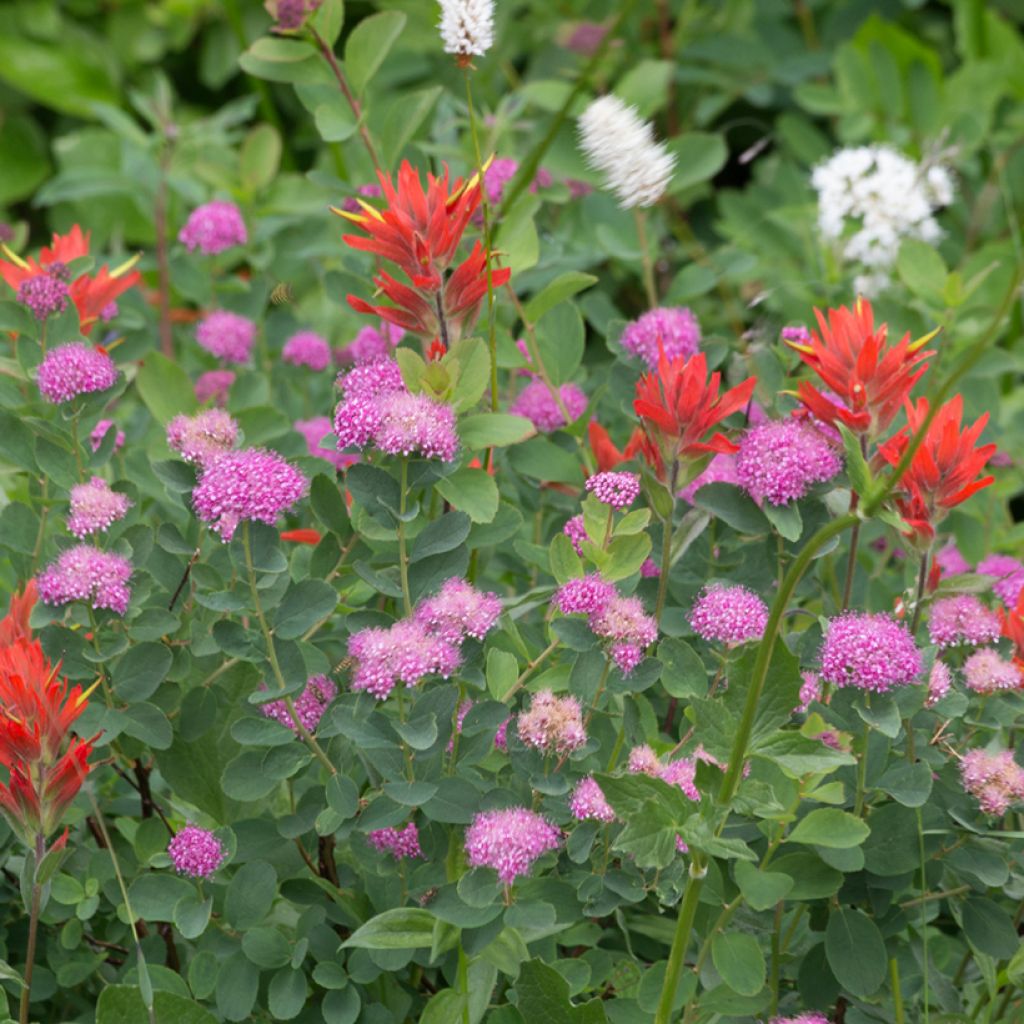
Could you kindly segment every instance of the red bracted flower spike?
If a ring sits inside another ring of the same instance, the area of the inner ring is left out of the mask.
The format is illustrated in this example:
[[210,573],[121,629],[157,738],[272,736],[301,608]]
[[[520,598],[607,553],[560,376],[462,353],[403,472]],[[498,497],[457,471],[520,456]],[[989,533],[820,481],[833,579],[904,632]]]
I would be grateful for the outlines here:
[[281,539],[286,542],[303,544],[313,546],[318,545],[321,539],[321,535],[318,530],[311,528],[299,528],[291,530],[283,531],[280,534]]
[[824,393],[808,381],[800,382],[798,396],[808,410],[818,419],[831,424],[841,421],[853,432],[876,436],[889,426],[916,383],[927,369],[925,362],[935,352],[922,350],[937,334],[937,330],[913,342],[908,332],[894,347],[887,344],[887,324],[882,324],[875,330],[873,310],[869,302],[859,298],[853,308],[828,309],[827,317],[815,309],[819,330],[812,331],[810,342],[786,341],[818,376],[831,394]]
[[588,433],[591,448],[596,460],[598,472],[605,472],[613,470],[622,463],[629,461],[637,455],[643,452],[644,444],[644,435],[639,427],[635,428],[624,450],[620,451],[612,441],[606,429],[597,420],[591,420],[588,426]]
[[[90,232],[83,232],[77,224],[65,235],[53,235],[51,246],[41,248],[38,258],[23,259],[4,246],[0,247],[7,259],[0,259],[0,276],[15,292],[27,281],[64,270],[73,261],[89,255]],[[87,335],[98,320],[103,309],[142,279],[140,273],[132,269],[139,258],[138,254],[110,272],[105,264],[93,275],[83,273],[68,283],[68,295],[77,308],[82,333]]]
[[998,613],[1000,617],[1002,635],[1010,640],[1015,646],[1014,659],[1020,667],[1024,670],[1024,590],[1022,590],[1014,609],[1008,610],[1000,607]]
[[8,646],[21,639],[31,639],[32,633],[29,620],[33,608],[36,602],[38,592],[36,583],[33,578],[25,586],[23,591],[14,593],[11,598],[9,612],[0,622],[0,648]]
[[[896,503],[900,513],[910,526],[912,536],[928,545],[934,537],[936,525],[948,511],[994,481],[992,475],[978,477],[997,450],[995,444],[976,445],[988,421],[988,413],[983,414],[972,426],[962,428],[963,396],[957,395],[940,408],[897,487]],[[928,399],[920,398],[916,404],[906,403],[908,425],[879,447],[880,456],[893,467],[898,463],[912,436],[920,430],[929,411]]]
[[662,352],[657,372],[644,375],[637,383],[634,410],[640,418],[651,451],[648,458],[656,451],[668,462],[675,460],[694,460],[711,453],[733,453],[739,448],[720,431],[707,438],[708,433],[725,419],[748,404],[756,384],[753,377],[720,395],[721,374],[717,371],[708,376],[705,353],[668,361]]

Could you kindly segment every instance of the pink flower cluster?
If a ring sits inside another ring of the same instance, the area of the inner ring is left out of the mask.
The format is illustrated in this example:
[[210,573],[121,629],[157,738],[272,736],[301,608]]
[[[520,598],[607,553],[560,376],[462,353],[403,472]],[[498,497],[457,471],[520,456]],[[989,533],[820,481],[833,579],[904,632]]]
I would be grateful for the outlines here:
[[281,514],[305,496],[308,483],[304,475],[275,452],[261,449],[244,449],[225,453],[205,466],[192,495],[194,508],[199,518],[210,525],[225,542],[231,540],[239,524],[245,519],[274,525]]
[[67,402],[81,395],[103,391],[112,387],[117,380],[118,372],[114,362],[104,350],[82,342],[73,342],[48,350],[37,370],[37,383],[42,396],[55,405]]
[[404,336],[404,330],[397,326],[383,321],[379,328],[369,325],[362,328],[351,343],[339,349],[335,354],[337,361],[342,364],[353,363],[359,365],[389,358],[395,348]]
[[[303,728],[310,733],[315,732],[326,709],[337,694],[337,685],[325,675],[316,675],[309,678],[301,693],[293,702],[296,715]],[[284,700],[279,700],[260,705],[260,711],[264,716],[275,720],[298,734],[295,722]]]
[[420,845],[417,826],[414,822],[408,822],[404,828],[400,829],[391,827],[370,831],[367,836],[368,842],[380,852],[389,854],[396,860],[410,859],[424,857]]
[[84,542],[66,550],[36,578],[41,599],[47,604],[61,605],[80,600],[89,603],[93,609],[108,609],[122,616],[126,612],[131,595],[128,582],[132,574],[132,565],[129,560],[113,552],[104,551]]
[[641,358],[652,371],[657,369],[661,351],[670,362],[682,356],[688,358],[698,353],[701,333],[698,320],[691,310],[685,307],[661,307],[650,310],[625,327],[620,340],[623,348],[632,355]]
[[479,640],[492,628],[501,612],[501,601],[494,595],[478,591],[463,579],[453,578],[445,582],[438,594],[421,602],[410,618],[400,620],[388,628],[370,627],[354,633],[349,640],[348,653],[356,662],[351,679],[352,690],[368,692],[379,700],[385,699],[399,682],[413,688],[429,675],[451,676],[462,662],[460,644],[469,636]]
[[227,852],[220,841],[212,832],[193,825],[187,825],[170,840],[167,851],[175,869],[178,873],[195,878],[205,878],[211,876],[222,864],[226,856]]
[[663,764],[649,745],[640,745],[631,750],[627,764],[628,770],[634,774],[642,774],[661,779],[669,784],[679,787],[690,800],[699,802],[701,795],[695,784],[696,760],[684,757]]
[[231,202],[215,200],[195,208],[179,232],[178,239],[190,252],[198,249],[203,253],[209,255],[217,254],[237,245],[244,245],[248,239],[246,227],[240,209]]
[[301,331],[288,338],[282,350],[281,357],[282,361],[297,366],[306,367],[317,372],[325,370],[332,363],[332,354],[330,346],[326,339],[312,331]]
[[126,495],[113,491],[107,481],[100,477],[94,476],[90,481],[73,486],[70,493],[70,512],[67,522],[68,530],[78,538],[105,531],[114,523],[124,518],[132,504]]
[[637,474],[625,472],[602,472],[588,478],[585,484],[585,490],[594,496],[598,501],[615,509],[623,510],[633,503],[640,494],[640,480]]
[[218,406],[222,406],[226,403],[229,391],[236,378],[235,372],[224,369],[205,371],[197,379],[194,386],[195,395],[198,402],[203,403],[211,401]]
[[385,359],[358,366],[337,380],[344,396],[335,409],[334,426],[339,448],[364,447],[371,443],[386,453],[405,456],[416,454],[449,462],[455,459],[459,446],[453,409],[422,394],[412,394],[406,388],[396,361]]
[[326,415],[308,420],[300,420],[293,423],[293,428],[304,437],[310,455],[324,460],[330,463],[338,470],[343,470],[359,460],[359,456],[354,454],[346,454],[338,451],[337,440],[333,432],[330,419]]
[[100,419],[90,434],[90,445],[93,452],[98,451],[110,429],[114,428],[116,431],[114,443],[112,451],[115,453],[123,447],[126,439],[124,431],[116,429],[114,422],[108,419]]
[[929,634],[932,641],[942,649],[961,644],[976,645],[997,642],[1001,629],[999,617],[989,609],[974,595],[962,594],[936,600],[932,606],[929,621]]
[[472,867],[487,867],[495,870],[501,883],[509,886],[518,877],[528,874],[534,862],[547,852],[558,849],[561,844],[561,831],[545,817],[522,807],[514,807],[509,809],[480,812],[474,818],[466,833],[465,848],[468,864]]
[[778,506],[803,498],[814,484],[830,480],[841,471],[843,462],[830,441],[809,423],[793,419],[766,422],[747,430],[740,441],[740,449],[736,457],[736,470],[740,484],[758,504],[765,501]]
[[524,744],[549,754],[566,755],[586,744],[586,737],[580,703],[574,696],[557,697],[549,690],[542,690],[533,695],[529,709],[519,714],[517,721],[517,732]]
[[583,555],[582,544],[589,540],[585,527],[583,514],[579,514],[567,520],[563,527],[563,532],[569,539],[575,552],[579,556]]
[[950,540],[934,554],[934,562],[939,568],[942,577],[946,577],[971,572],[971,567],[958,548],[954,540]]
[[17,300],[27,306],[37,321],[45,321],[51,314],[63,312],[67,306],[69,291],[67,283],[58,276],[51,273],[43,273],[29,278],[21,283],[17,293]]
[[1015,662],[1002,659],[995,648],[984,648],[973,653],[966,661],[963,667],[965,682],[968,688],[977,693],[987,695],[998,692],[1019,689],[1023,681],[1021,671]]
[[776,1017],[772,1019],[771,1024],[830,1024],[825,1015],[815,1012],[809,1012],[803,1013],[795,1017],[786,1018]]
[[579,820],[595,820],[605,823],[609,823],[615,820],[615,812],[608,803],[598,783],[590,776],[585,776],[576,786],[569,800],[569,808],[574,817]]
[[[546,383],[538,378],[534,378],[519,393],[509,408],[509,412],[529,419],[539,432],[548,433],[566,426],[566,419],[560,406]],[[587,395],[574,383],[565,383],[559,387],[558,391],[562,406],[572,422],[579,418],[585,411],[588,405]]]
[[177,415],[168,424],[166,437],[169,447],[178,452],[185,461],[205,468],[217,458],[233,449],[238,441],[239,425],[227,412],[216,408],[203,411],[193,416]]
[[795,711],[799,713],[806,713],[811,703],[821,699],[821,685],[818,676],[812,672],[806,671],[801,674],[803,682],[799,691],[799,703]]
[[936,659],[929,674],[925,707],[933,707],[949,694],[952,683],[952,676],[949,667],[943,662]]
[[707,641],[724,643],[727,647],[733,647],[762,638],[768,619],[768,609],[760,597],[742,585],[713,584],[703,590],[691,610],[690,625],[697,634]]
[[977,566],[977,573],[997,577],[997,582],[993,584],[992,590],[1007,607],[1014,607],[1024,587],[1024,564],[1011,556],[995,554],[983,559]]
[[820,654],[822,679],[837,687],[851,687],[884,693],[894,687],[915,683],[922,672],[922,659],[913,637],[906,626],[886,614],[848,612],[830,620]]
[[206,315],[200,322],[196,330],[196,339],[200,346],[216,357],[230,363],[244,364],[250,360],[252,349],[255,342],[256,328],[255,322],[241,315],[225,310],[214,310]]
[[716,454],[701,473],[679,492],[677,496],[688,503],[693,504],[696,495],[703,486],[715,483],[724,483],[740,487],[740,483],[736,463],[736,456],[729,454]]
[[961,779],[966,792],[978,799],[981,810],[988,815],[999,816],[1004,815],[1011,805],[1024,799],[1024,770],[1016,762],[1012,751],[1006,750],[993,753],[978,748],[968,751],[960,762]]

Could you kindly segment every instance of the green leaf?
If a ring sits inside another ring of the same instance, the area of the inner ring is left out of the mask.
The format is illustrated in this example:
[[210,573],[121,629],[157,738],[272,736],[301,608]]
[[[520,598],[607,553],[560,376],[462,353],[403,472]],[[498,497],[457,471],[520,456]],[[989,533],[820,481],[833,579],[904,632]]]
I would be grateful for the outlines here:
[[905,239],[901,245],[897,262],[897,271],[900,278],[914,294],[935,305],[941,305],[946,281],[947,270],[939,251],[934,245],[915,239]]
[[345,68],[351,89],[361,95],[367,84],[382,64],[406,23],[406,14],[395,11],[384,11],[364,19],[357,25],[348,38],[345,45]]
[[270,63],[293,63],[305,61],[315,56],[316,52],[311,43],[297,39],[287,39],[276,37],[264,37],[255,41],[245,52],[260,61]]
[[0,206],[8,206],[13,202],[26,197],[50,175],[51,171],[45,136],[33,118],[10,111],[0,125],[0,151],[5,155],[0,165]]
[[346,776],[337,774],[330,777],[326,787],[326,796],[328,807],[343,820],[354,817],[358,809],[359,803],[359,794],[354,782]]
[[158,352],[147,352],[143,365],[136,375],[134,383],[145,405],[156,420],[164,427],[175,415],[193,413],[197,407],[193,386],[188,376],[180,365]]
[[317,105],[314,111],[314,120],[318,133],[325,142],[342,142],[348,139],[356,132],[358,125],[352,110],[339,96],[328,101]]
[[614,93],[626,103],[637,107],[641,118],[648,119],[664,106],[668,98],[668,86],[676,70],[676,64],[672,61],[645,58],[638,61],[618,82]]
[[268,1008],[273,1019],[277,1021],[291,1020],[299,1014],[306,1002],[308,988],[304,971],[286,968],[277,972],[271,980],[268,990]]
[[466,513],[474,523],[488,524],[492,522],[497,514],[499,502],[499,493],[493,478],[483,469],[464,467],[447,477],[438,480],[434,485],[437,492],[454,507]]
[[796,732],[786,731],[768,735],[750,750],[754,756],[765,758],[776,764],[791,778],[800,779],[809,774],[826,774],[843,766],[856,764],[853,754],[828,747],[819,740],[805,737]]
[[868,998],[876,992],[885,980],[887,961],[885,946],[881,933],[875,923],[860,910],[841,908],[831,911],[826,929],[825,944],[828,963],[836,979],[848,992],[860,998]]
[[563,533],[559,533],[552,538],[549,550],[549,563],[551,572],[558,584],[564,584],[569,580],[582,575],[582,563],[580,558],[576,553],[569,538]]
[[338,603],[338,596],[333,587],[321,580],[302,580],[290,586],[279,606],[274,617],[275,626],[274,631],[276,636],[282,639],[297,639],[317,623],[331,615]]
[[163,710],[150,703],[140,702],[130,705],[119,713],[123,732],[139,740],[156,750],[166,750],[171,746],[173,739],[173,730]]
[[277,894],[277,876],[272,866],[264,861],[250,861],[238,869],[228,886],[224,909],[227,920],[235,929],[243,930],[261,922],[269,911]]
[[614,847],[631,857],[639,868],[665,868],[677,857],[676,842],[678,828],[675,817],[669,809],[657,803],[651,801],[643,805],[639,813],[629,818],[626,825],[615,840]]
[[722,135],[703,132],[687,132],[668,142],[668,148],[676,157],[676,165],[669,189],[674,193],[709,180],[723,167],[728,157],[728,150]]
[[174,918],[175,908],[180,900],[195,895],[194,885],[184,879],[170,873],[147,873],[141,875],[131,883],[128,892],[133,911],[141,918],[151,921],[171,922]]
[[1006,910],[989,898],[973,895],[964,902],[962,909],[962,921],[965,934],[969,942],[981,952],[998,960],[1009,958],[1017,952],[1020,942],[1013,920]]
[[932,790],[933,778],[931,767],[924,762],[915,762],[911,764],[900,762],[887,770],[877,783],[878,788],[888,793],[899,803],[907,807],[921,807],[927,802]]
[[243,142],[240,153],[240,175],[245,188],[253,194],[267,187],[275,178],[279,169],[282,151],[282,142],[279,132],[270,124],[259,124],[250,131]]
[[181,898],[175,906],[173,916],[173,922],[176,929],[181,933],[182,937],[188,940],[195,940],[203,934],[210,920],[213,903],[212,897],[208,897],[204,900],[200,900],[195,892]]
[[499,701],[503,701],[506,695],[515,684],[518,678],[519,670],[518,661],[511,653],[492,647],[487,653],[486,668],[486,677],[488,689],[492,696]]
[[429,910],[417,908],[396,908],[384,912],[372,918],[359,928],[342,944],[342,948],[356,948],[384,950],[431,948],[435,917]]
[[840,431],[843,439],[847,475],[853,490],[860,495],[867,495],[871,490],[873,479],[871,472],[861,448],[860,441],[845,424],[837,420],[836,425]]
[[333,48],[341,32],[344,22],[345,11],[344,6],[344,0],[322,0],[312,17],[310,23],[327,45]]
[[694,504],[707,510],[741,534],[755,535],[767,532],[768,526],[764,513],[748,495],[737,487],[726,483],[713,483],[702,486],[694,496]]
[[[458,378],[449,398],[449,402],[459,413],[467,411],[475,406],[488,388],[490,377],[490,356],[487,346],[481,338],[464,338],[453,344],[443,362],[451,361],[458,365]],[[399,347],[397,353],[405,351]]]
[[759,911],[770,909],[784,899],[793,887],[795,881],[786,874],[761,870],[749,861],[737,861],[734,871],[736,881],[745,900],[752,909]]
[[548,284],[525,304],[523,312],[526,320],[535,325],[549,310],[596,283],[598,278],[592,275],[576,271],[570,271],[561,275]]
[[345,536],[349,530],[349,520],[341,490],[336,481],[324,474],[318,474],[312,481],[310,492],[310,502],[314,513],[322,525],[340,537]]
[[[139,988],[125,985],[107,985],[100,993],[96,1008],[96,1024],[146,1024],[150,1019]],[[217,1019],[194,1001],[168,991],[158,990],[153,993],[153,1005],[156,1024],[217,1024]]]
[[543,360],[553,385],[559,386],[570,380],[579,368],[584,354],[586,342],[586,331],[579,309],[572,303],[564,303],[550,310],[541,320],[537,330],[537,343]]
[[762,506],[761,511],[780,535],[786,540],[792,542],[799,540],[803,529],[802,519],[798,505],[794,502],[787,505],[775,505],[767,501]]
[[616,537],[607,548],[607,559],[601,567],[601,574],[610,582],[620,580],[637,573],[651,551],[651,541],[649,535],[643,533]]
[[450,551],[462,544],[469,535],[471,520],[465,512],[453,511],[442,515],[428,524],[415,539],[410,556],[410,561],[414,563],[429,557]]
[[150,642],[136,644],[121,658],[113,672],[112,680],[114,692],[123,700],[129,702],[144,701],[154,694],[167,675],[172,665],[173,657],[171,650],[161,643]]
[[524,1019],[539,1024],[608,1024],[603,1002],[596,998],[581,1005],[573,1005],[569,996],[570,991],[569,984],[559,972],[539,959],[532,959],[521,965],[518,979],[514,987],[517,1008]]
[[536,429],[530,420],[521,416],[505,413],[481,413],[464,418],[459,424],[459,435],[464,445],[472,451],[490,447],[502,447],[521,443],[536,434]]
[[785,841],[829,848],[843,849],[858,846],[866,840],[871,830],[863,820],[847,812],[834,808],[820,808],[812,811],[798,822],[794,829],[788,835]]
[[659,643],[657,655],[663,666],[661,677],[661,682],[669,696],[679,698],[686,698],[705,695],[708,687],[707,672],[703,662],[690,645],[676,638],[668,638]]
[[755,937],[741,932],[721,932],[715,934],[712,941],[712,960],[724,983],[732,990],[742,995],[753,996],[762,990],[766,980],[766,966],[763,954]]

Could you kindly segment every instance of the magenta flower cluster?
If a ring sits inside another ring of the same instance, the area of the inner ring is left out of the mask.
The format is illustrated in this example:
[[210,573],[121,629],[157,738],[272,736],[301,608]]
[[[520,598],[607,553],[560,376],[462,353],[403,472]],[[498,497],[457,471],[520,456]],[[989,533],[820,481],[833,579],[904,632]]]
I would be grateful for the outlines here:
[[69,295],[67,283],[55,274],[42,273],[23,281],[18,288],[17,300],[27,306],[37,321],[44,321],[53,314],[62,312],[66,309]]
[[193,825],[187,825],[170,840],[167,851],[176,872],[194,878],[206,878],[214,874],[224,861],[227,852],[220,841],[212,832]]
[[205,371],[197,379],[194,386],[195,395],[198,402],[204,404],[211,401],[218,406],[222,406],[226,403],[229,391],[235,380],[236,376],[234,372],[226,369]]
[[941,575],[945,577],[971,572],[971,565],[964,557],[954,541],[950,540],[934,554],[934,562],[939,567]]
[[987,695],[997,692],[1018,689],[1024,681],[1020,669],[1014,661],[1004,660],[995,648],[984,648],[973,653],[965,662],[963,668],[965,682],[968,688],[977,693]]
[[104,551],[84,542],[66,550],[36,578],[41,599],[47,604],[61,605],[76,601],[85,601],[94,609],[107,609],[124,616],[132,594],[128,582],[133,572],[131,562],[119,554]]
[[1006,750],[991,753],[978,748],[969,751],[963,756],[960,766],[961,778],[965,791],[976,798],[982,811],[990,816],[1002,816],[1014,804],[1024,800],[1024,770],[1016,762],[1012,751]]
[[203,254],[214,255],[237,245],[244,245],[248,239],[247,231],[240,209],[231,202],[215,200],[195,208],[179,232],[178,239],[190,252],[199,249]]
[[640,494],[640,480],[637,474],[626,472],[602,472],[588,478],[584,489],[602,503],[618,510],[623,510],[633,503]]
[[113,491],[107,481],[100,477],[94,476],[90,481],[73,486],[70,493],[70,512],[67,522],[68,531],[78,538],[105,531],[114,523],[124,518],[132,504],[126,495]]
[[772,1019],[771,1024],[830,1024],[825,1015],[817,1012],[807,1012],[797,1016],[788,1018],[776,1017]]
[[821,674],[825,681],[836,687],[851,687],[876,692],[886,692],[894,687],[911,684],[917,681],[922,671],[922,657],[908,628],[887,614],[848,612],[830,620],[820,652]]
[[37,370],[37,383],[42,396],[52,403],[59,404],[69,401],[81,395],[104,391],[112,387],[117,380],[118,372],[114,362],[105,351],[83,342],[74,342],[48,350]]
[[98,451],[109,431],[113,428],[116,432],[112,451],[115,453],[123,447],[126,439],[124,431],[117,429],[113,421],[109,419],[100,419],[90,434],[90,445],[93,452]]
[[763,636],[768,618],[768,608],[762,599],[752,591],[741,585],[712,584],[702,591],[691,610],[690,625],[697,634],[709,642],[717,642],[733,647],[757,640]]
[[369,325],[361,328],[352,342],[338,350],[335,355],[338,362],[342,364],[352,363],[359,365],[389,358],[395,348],[404,336],[404,332],[400,327],[383,321],[379,328]]
[[579,701],[573,696],[557,697],[549,690],[543,690],[533,694],[529,709],[520,713],[517,720],[517,732],[524,744],[548,754],[567,755],[585,745],[586,735]]
[[375,446],[388,454],[407,456],[415,454],[448,462],[453,461],[460,446],[455,427],[455,413],[451,406],[438,402],[423,394],[412,394],[407,390],[396,361],[385,359],[357,366],[337,380],[344,396],[335,409],[334,426],[339,448]]
[[305,440],[309,454],[314,457],[323,459],[340,471],[360,460],[358,455],[338,452],[337,439],[333,432],[331,420],[327,417],[323,416],[305,420],[298,420],[292,426]]
[[414,612],[414,619],[435,635],[450,643],[461,643],[466,636],[479,641],[491,630],[502,612],[501,599],[495,594],[478,590],[462,578],[452,577],[443,584],[436,595],[423,599]]
[[225,453],[205,467],[192,495],[194,508],[198,517],[212,527],[225,542],[231,540],[239,524],[245,519],[274,525],[279,517],[305,495],[308,484],[306,477],[275,452],[261,449],[244,449]]
[[570,811],[577,820],[595,820],[606,824],[614,821],[616,816],[599,785],[591,776],[587,776],[579,781],[570,797],[569,804]]
[[627,325],[622,334],[620,341],[623,348],[632,355],[641,358],[650,370],[656,370],[662,352],[669,361],[684,357],[689,358],[698,352],[701,339],[701,332],[698,320],[691,310],[685,307],[659,307],[649,311]]
[[759,505],[765,501],[778,507],[803,498],[814,484],[830,480],[841,471],[843,463],[834,446],[816,428],[805,421],[788,419],[766,422],[747,430],[740,441],[740,449],[736,457],[736,470],[740,484]]
[[332,354],[330,346],[326,339],[313,331],[301,331],[288,338],[282,349],[281,357],[282,361],[300,367],[305,367],[318,372],[325,370],[332,363]]
[[400,829],[389,827],[371,831],[367,835],[368,842],[380,852],[389,854],[397,860],[419,858],[423,856],[419,840],[418,830],[415,822],[408,822],[404,828]]
[[952,674],[947,664],[936,658],[929,674],[925,707],[933,707],[946,697],[950,693],[952,682]]
[[1015,606],[1024,587],[1024,564],[1011,556],[998,554],[988,556],[977,565],[977,573],[997,577],[997,581],[992,585],[992,590],[1007,607]]
[[570,383],[563,384],[557,389],[561,405],[545,382],[539,378],[533,378],[519,393],[509,407],[509,412],[529,419],[539,432],[548,433],[566,426],[566,413],[570,422],[574,422],[584,413],[588,405],[587,395],[576,384]]
[[589,540],[585,525],[583,514],[579,514],[568,519],[563,527],[563,532],[569,539],[572,545],[574,552],[579,556],[583,555],[582,544]]
[[929,619],[929,634],[932,641],[942,649],[958,645],[978,645],[997,642],[1001,629],[999,617],[989,609],[974,595],[962,594],[936,600],[932,606]]
[[215,408],[203,411],[193,416],[177,415],[168,424],[166,436],[169,447],[180,454],[185,461],[205,468],[222,455],[232,450],[238,441],[239,425],[226,411]]
[[470,867],[487,867],[496,871],[500,882],[509,886],[519,877],[528,874],[536,860],[548,852],[558,849],[561,844],[561,831],[546,818],[524,807],[514,807],[509,809],[480,812],[474,818],[466,833],[465,846],[467,861]]
[[723,483],[740,486],[735,454],[716,454],[701,473],[680,490],[677,496],[688,503],[693,504],[696,495],[702,487],[715,483]]
[[206,315],[200,322],[196,330],[196,338],[199,345],[214,356],[228,363],[244,364],[249,362],[255,341],[256,325],[250,318],[225,310],[214,310]]
[[700,801],[701,795],[695,784],[696,768],[696,759],[680,758],[663,763],[649,745],[640,745],[631,750],[627,763],[628,771],[634,774],[642,774],[661,779],[667,783],[679,787],[691,801]]
[[[311,734],[315,732],[326,709],[337,694],[337,685],[325,675],[316,675],[309,678],[301,693],[293,702],[296,716],[304,729]],[[298,729],[286,703],[283,699],[260,705],[260,711],[264,716],[273,719],[298,734]]]

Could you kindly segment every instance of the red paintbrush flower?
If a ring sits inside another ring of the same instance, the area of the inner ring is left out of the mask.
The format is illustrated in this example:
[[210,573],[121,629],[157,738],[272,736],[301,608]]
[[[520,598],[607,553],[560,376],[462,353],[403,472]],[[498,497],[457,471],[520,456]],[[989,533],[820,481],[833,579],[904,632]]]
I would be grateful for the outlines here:
[[712,453],[733,453],[739,448],[720,431],[707,438],[708,433],[729,416],[741,409],[750,401],[756,382],[753,377],[720,395],[721,374],[717,371],[708,376],[706,356],[702,353],[669,361],[662,352],[657,372],[644,375],[637,383],[634,410],[640,418],[646,437],[645,454],[650,462],[655,453],[669,466],[681,460],[694,461]]
[[1014,660],[1024,669],[1024,589],[1019,596],[1015,607],[1011,611],[1000,607],[998,611],[1000,617],[1002,635],[1007,638],[1013,643],[1015,648]]
[[77,309],[82,333],[87,335],[99,318],[102,310],[142,279],[140,273],[131,269],[139,259],[138,254],[111,272],[105,264],[94,276],[83,272],[71,280],[69,264],[89,255],[90,234],[76,225],[65,235],[54,235],[51,246],[41,248],[38,258],[23,259],[5,246],[0,247],[7,259],[0,259],[0,276],[36,314],[40,320],[60,307],[61,295],[50,294],[45,297],[33,295],[33,285],[48,283],[72,301]]
[[320,532],[315,529],[309,528],[299,528],[280,532],[280,536],[282,540],[287,542],[304,544],[314,546],[320,542],[321,538]]
[[[926,438],[917,449],[909,466],[897,485],[896,503],[901,515],[911,527],[911,536],[926,545],[930,545],[937,525],[948,511],[994,481],[992,476],[978,477],[997,450],[995,444],[976,445],[988,421],[988,413],[983,414],[972,426],[961,428],[963,408],[962,396],[957,395],[940,408],[930,426]],[[906,403],[908,425],[879,447],[881,458],[895,467],[908,445],[911,437],[920,430],[929,411],[929,401],[922,397],[916,404]]]
[[935,353],[922,348],[938,334],[937,330],[911,342],[909,332],[894,347],[887,344],[887,324],[882,324],[875,330],[873,311],[869,302],[859,298],[852,308],[828,309],[827,320],[820,310],[814,310],[820,331],[811,331],[809,342],[790,340],[786,342],[819,377],[831,394],[824,393],[807,381],[800,382],[798,396],[808,410],[818,419],[831,424],[841,421],[853,432],[876,436],[890,424],[927,367],[924,362]]
[[597,420],[591,420],[588,426],[588,433],[591,448],[596,460],[598,472],[607,472],[643,453],[645,438],[643,432],[639,427],[635,428],[628,441],[624,450],[620,451],[612,441],[606,429]]
[[[378,173],[387,206],[382,211],[360,199],[361,213],[332,208],[334,212],[356,224],[366,235],[344,235],[343,240],[351,247],[374,254],[396,265],[405,275],[408,285],[383,270],[373,278],[378,289],[393,305],[374,305],[356,296],[348,295],[349,304],[357,311],[377,315],[410,331],[432,337],[439,335],[441,314],[449,322],[449,332],[457,337],[462,324],[473,320],[488,289],[487,260],[480,243],[445,281],[464,231],[481,199],[479,174],[464,182],[459,178],[450,185],[447,168],[440,178],[428,173],[426,190],[417,171],[406,161],[401,166],[395,187],[389,175]],[[509,268],[490,271],[490,287],[500,287],[510,278]]]
[[37,585],[33,578],[26,585],[22,592],[16,592],[12,595],[8,614],[0,622],[0,648],[8,646],[21,639],[31,639],[32,635],[29,619],[37,598]]

